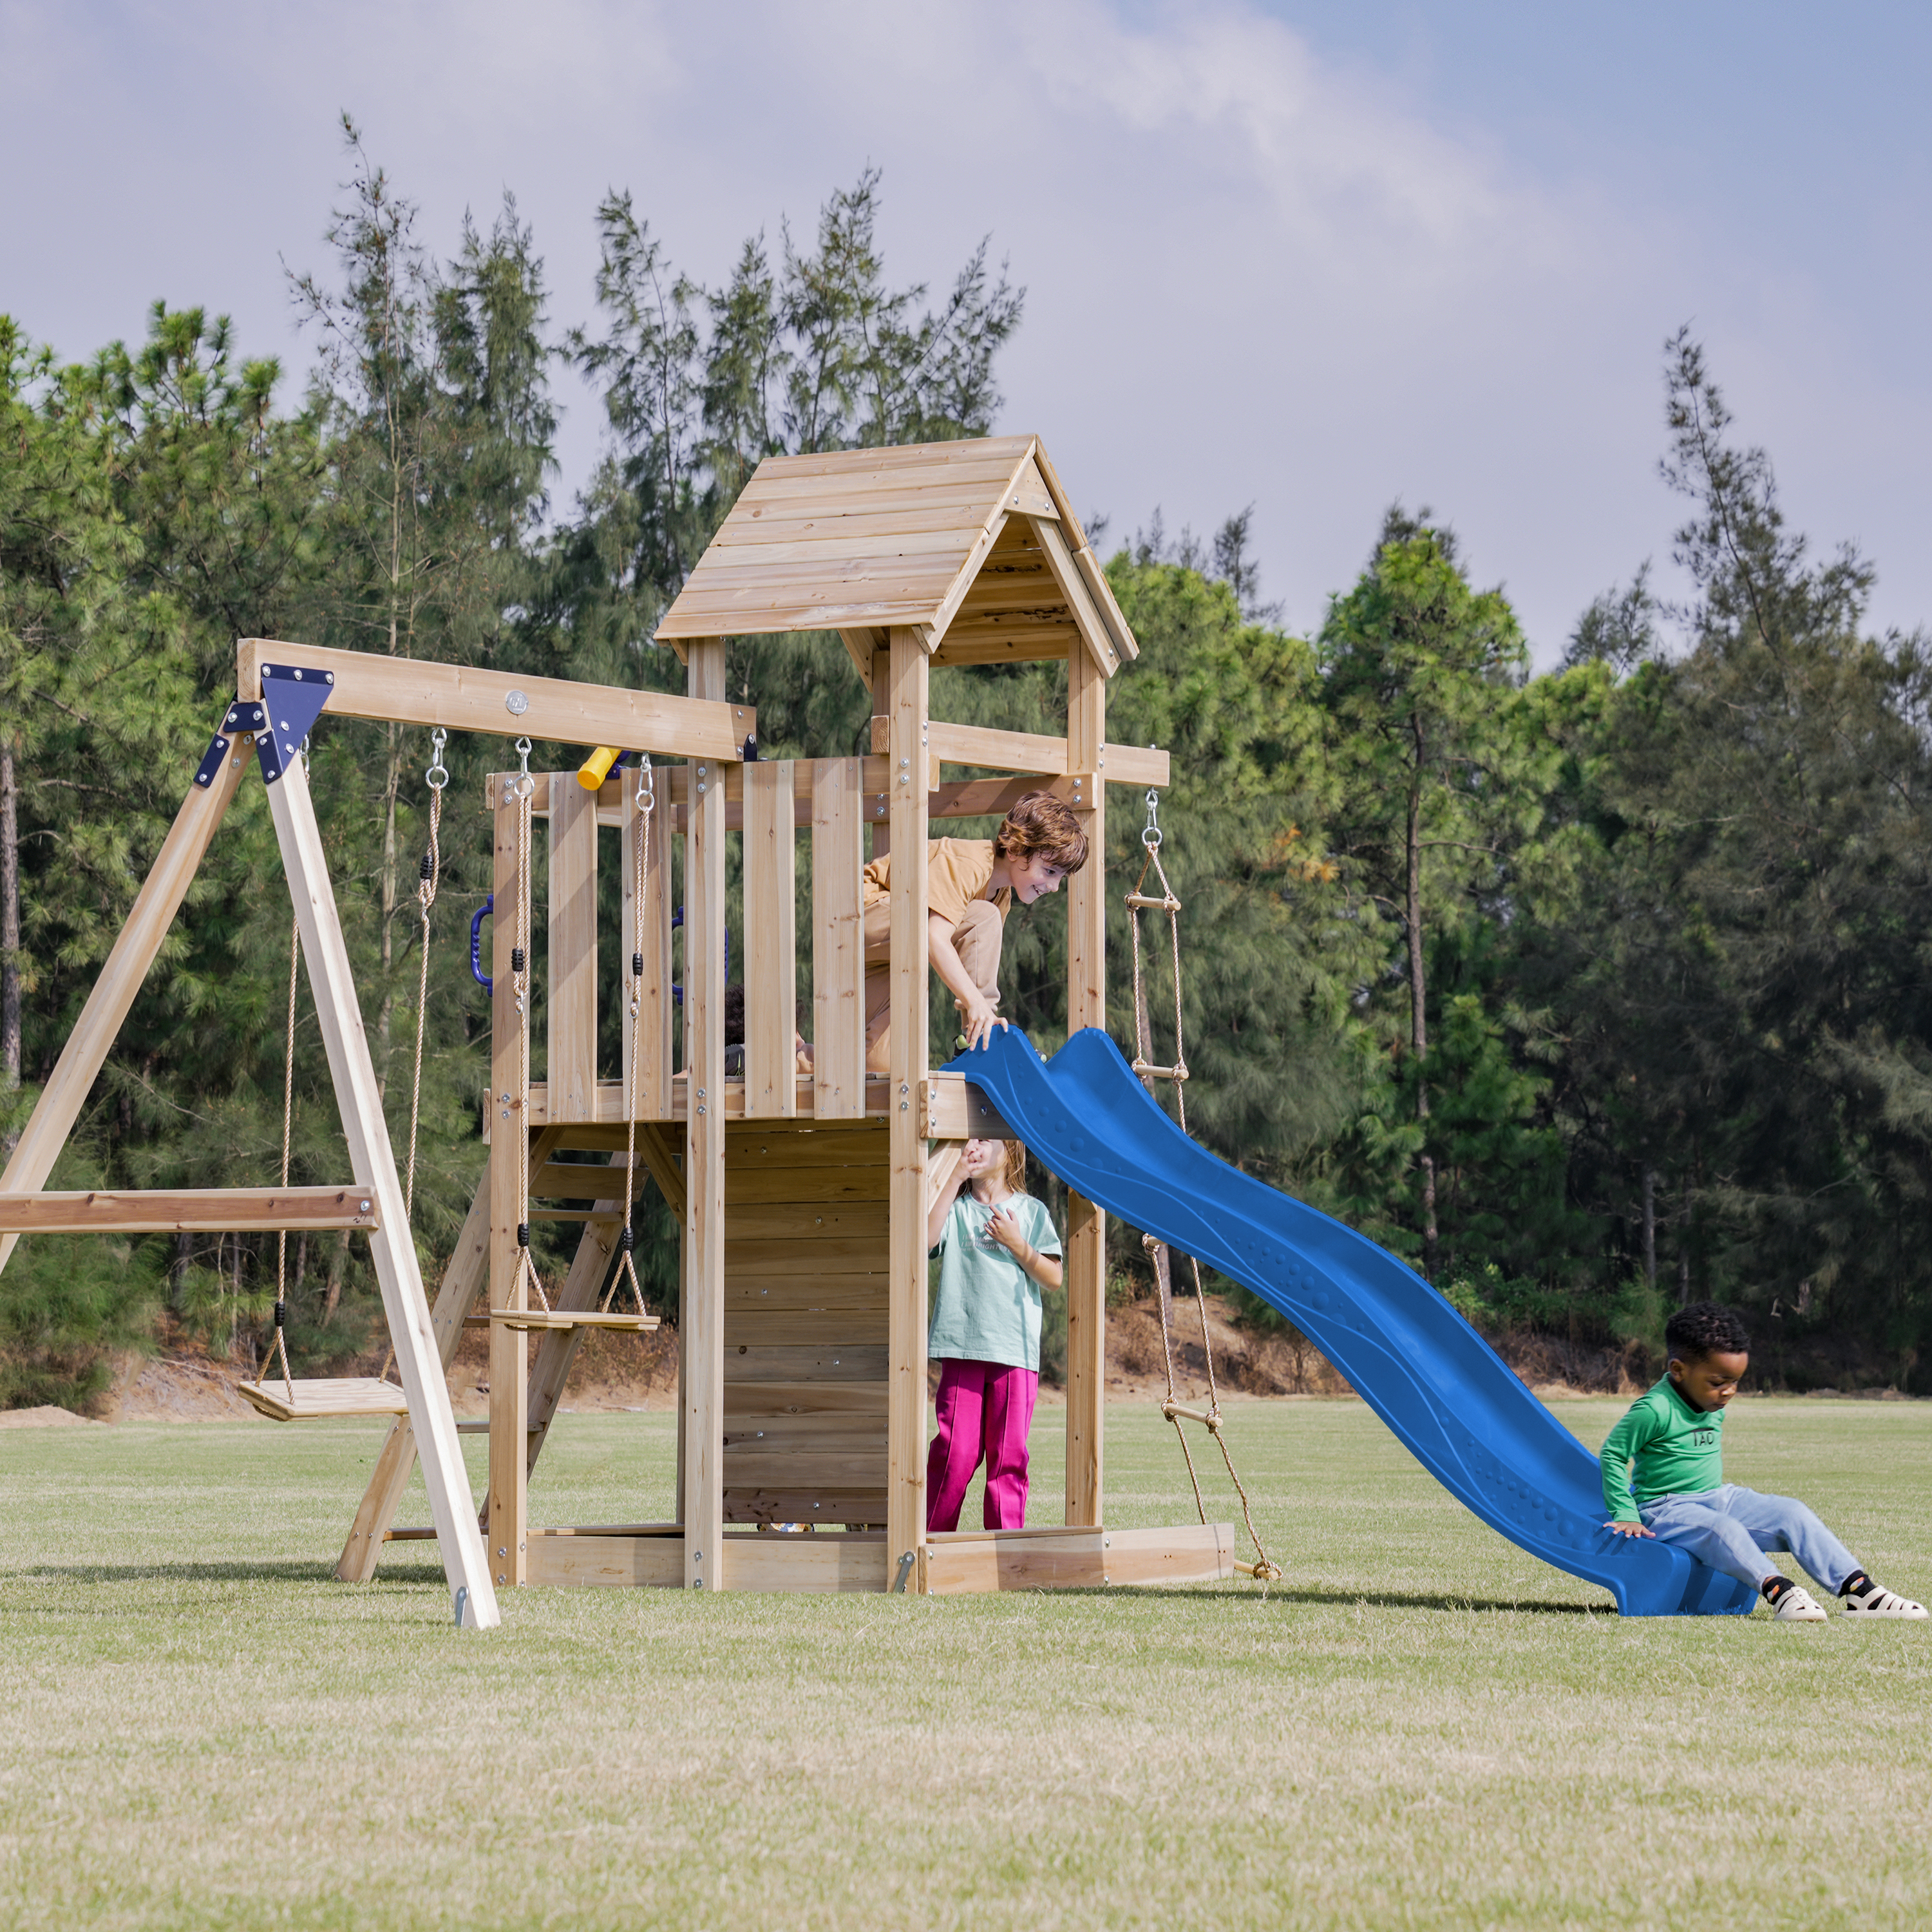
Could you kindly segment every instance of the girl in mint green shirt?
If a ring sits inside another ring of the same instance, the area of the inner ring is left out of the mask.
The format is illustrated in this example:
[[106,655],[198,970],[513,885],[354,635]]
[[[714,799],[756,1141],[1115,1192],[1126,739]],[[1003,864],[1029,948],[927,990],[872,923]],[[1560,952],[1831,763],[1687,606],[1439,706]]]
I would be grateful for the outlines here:
[[928,1354],[942,1364],[936,1403],[938,1430],[928,1452],[927,1528],[934,1532],[956,1529],[965,1492],[982,1458],[987,1469],[982,1520],[986,1528],[1024,1528],[1028,1490],[1028,1439],[1038,1389],[1042,1288],[1058,1291],[1062,1284],[1061,1243],[1043,1204],[1023,1192],[1025,1150],[1018,1142],[969,1140],[956,1178],[937,1198],[928,1216],[928,1244],[941,1258],[938,1292],[928,1332]]

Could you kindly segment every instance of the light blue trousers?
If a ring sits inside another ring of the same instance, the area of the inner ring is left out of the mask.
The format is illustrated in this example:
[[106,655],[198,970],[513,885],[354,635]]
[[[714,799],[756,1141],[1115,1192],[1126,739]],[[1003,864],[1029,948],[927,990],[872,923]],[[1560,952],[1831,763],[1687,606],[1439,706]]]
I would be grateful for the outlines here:
[[1793,1554],[1807,1573],[1833,1594],[1859,1566],[1849,1550],[1806,1504],[1794,1498],[1764,1493],[1726,1484],[1712,1491],[1670,1496],[1638,1508],[1642,1520],[1660,1540],[1678,1546],[1706,1564],[1757,1589],[1772,1570],[1760,1552],[1783,1550]]

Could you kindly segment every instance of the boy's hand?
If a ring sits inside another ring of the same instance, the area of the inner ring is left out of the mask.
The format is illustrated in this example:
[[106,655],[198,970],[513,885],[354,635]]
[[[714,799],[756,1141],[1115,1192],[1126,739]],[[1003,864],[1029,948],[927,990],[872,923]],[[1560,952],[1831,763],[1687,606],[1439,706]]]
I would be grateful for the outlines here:
[[981,1046],[989,1041],[992,1030],[995,1025],[1005,1028],[1008,1022],[998,1016],[982,996],[964,1006],[962,1014],[965,1024],[967,1046],[968,1051]]
[[1628,1537],[1654,1538],[1655,1533],[1640,1522],[1632,1523],[1618,1520],[1612,1520],[1606,1523],[1605,1527],[1618,1534]]

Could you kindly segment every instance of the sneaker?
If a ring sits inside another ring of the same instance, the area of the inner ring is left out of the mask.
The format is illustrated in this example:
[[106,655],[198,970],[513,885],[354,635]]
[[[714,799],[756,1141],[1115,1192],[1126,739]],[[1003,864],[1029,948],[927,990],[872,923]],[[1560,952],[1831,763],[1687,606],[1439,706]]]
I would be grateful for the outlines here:
[[1868,1579],[1864,1588],[1846,1592],[1843,1596],[1844,1615],[1854,1620],[1874,1618],[1924,1620],[1928,1614],[1923,1604],[1904,1598]]
[[1802,1586],[1792,1584],[1780,1594],[1772,1614],[1776,1620],[1810,1622],[1828,1622],[1827,1612]]

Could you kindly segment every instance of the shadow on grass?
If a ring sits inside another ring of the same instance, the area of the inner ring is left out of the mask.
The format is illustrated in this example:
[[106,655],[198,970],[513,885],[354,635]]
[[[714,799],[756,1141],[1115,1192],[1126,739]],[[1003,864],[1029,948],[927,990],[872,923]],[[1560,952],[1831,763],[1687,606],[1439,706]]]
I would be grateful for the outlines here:
[[[0,1573],[0,1576],[86,1584],[125,1583],[150,1580],[183,1582],[284,1582],[338,1584],[333,1563],[319,1559],[301,1561],[213,1562],[137,1564],[32,1564]],[[346,1588],[374,1588],[383,1586],[417,1587],[427,1582],[441,1580],[440,1569],[419,1564],[380,1571],[369,1586],[341,1586]]]
[[1178,1586],[1078,1586],[988,1594],[1028,1594],[1045,1597],[1199,1603],[1252,1600],[1296,1606],[1420,1610],[1452,1613],[1502,1612],[1574,1616],[1616,1614],[1612,1604],[1586,1604],[1531,1599],[1494,1599],[1449,1593],[1422,1594],[1332,1589],[1278,1584],[1266,1587],[1207,1588]]

